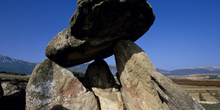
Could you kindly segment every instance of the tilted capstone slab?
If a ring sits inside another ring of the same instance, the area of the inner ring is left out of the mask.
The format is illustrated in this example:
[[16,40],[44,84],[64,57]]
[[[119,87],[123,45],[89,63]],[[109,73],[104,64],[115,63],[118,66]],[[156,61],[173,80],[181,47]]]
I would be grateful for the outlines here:
[[70,67],[90,61],[94,59],[99,59],[108,57],[113,55],[113,45],[119,40],[124,39],[128,39],[132,41],[135,41],[148,31],[154,21],[155,17],[151,7],[145,0],[78,0],[77,5],[77,9],[70,19],[70,24],[68,28],[58,34],[52,41],[48,43],[46,50],[46,56],[60,65],[64,67]]

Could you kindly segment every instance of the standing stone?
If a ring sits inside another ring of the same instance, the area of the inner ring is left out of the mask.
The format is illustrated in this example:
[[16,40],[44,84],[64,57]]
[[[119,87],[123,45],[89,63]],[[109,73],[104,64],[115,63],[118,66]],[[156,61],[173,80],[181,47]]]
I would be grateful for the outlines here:
[[[119,41],[121,42],[117,43],[114,49],[115,51],[115,56],[119,79],[121,83],[122,86],[121,91],[125,106],[127,110],[147,110],[145,109],[153,110],[157,110],[162,109],[162,102],[159,97],[157,92],[154,87],[153,80],[152,82],[150,75],[146,72],[153,66],[151,65],[147,65],[145,56],[143,55],[146,54],[135,45],[134,45],[132,41]],[[135,58],[137,57],[138,59]]]
[[41,63],[36,66],[32,74],[27,86],[26,93],[26,109],[29,110],[36,110],[40,109],[47,110],[53,109],[52,110],[60,109],[83,110],[98,110],[98,104],[96,99],[93,93],[91,92],[87,92],[85,88],[77,78],[73,76],[73,74],[68,70],[58,65],[52,61],[48,59],[46,59]]
[[131,41],[122,41],[118,42],[114,49],[117,68],[120,82],[122,86],[121,90],[123,99],[127,110],[147,110],[145,109],[154,110],[204,110],[204,108],[194,100],[182,89],[178,85],[174,84],[171,80],[161,74],[157,72],[155,68],[146,54],[143,50]]
[[98,99],[99,99],[100,107],[101,110],[124,110],[123,102],[122,99],[120,91],[119,92],[118,87],[116,84],[113,76],[107,64],[103,59],[98,59],[100,60],[96,60],[88,66],[85,77],[85,85],[86,83],[87,87],[92,88],[92,90]]
[[116,84],[113,76],[107,64],[103,59],[98,59],[100,60],[96,60],[88,66],[87,71],[86,69],[85,79],[84,84],[85,82],[86,87],[90,88],[93,87],[102,88],[104,89],[109,88],[113,88]]
[[90,61],[94,59],[102,59],[110,56],[114,53],[112,48],[115,44],[115,42],[121,39],[128,39],[134,41],[141,37],[150,28],[154,21],[155,17],[151,7],[145,0],[78,0],[77,5],[77,9],[70,19],[70,23],[69,28],[61,32],[47,45],[46,52],[46,56],[53,61],[60,65],[64,67],[70,67]]

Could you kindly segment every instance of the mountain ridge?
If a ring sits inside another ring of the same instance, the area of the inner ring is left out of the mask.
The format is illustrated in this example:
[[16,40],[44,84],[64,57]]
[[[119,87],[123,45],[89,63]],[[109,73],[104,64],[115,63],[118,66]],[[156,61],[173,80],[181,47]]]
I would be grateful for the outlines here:
[[[31,63],[31,62],[14,59],[7,56],[4,56],[0,54],[0,72],[17,73],[27,74],[31,74],[33,70],[37,64],[38,63]],[[185,68],[181,68],[173,70],[168,70],[160,69],[156,68],[158,72],[159,72],[165,75],[165,76],[178,75],[183,75],[200,74],[220,74],[220,66],[203,66],[205,67],[201,67]],[[85,73],[87,68],[90,63],[85,63],[83,64],[68,68],[69,69],[71,70],[72,69],[76,71]],[[113,75],[114,75],[117,73],[117,69],[115,65],[109,65],[109,67]]]
[[184,75],[199,74],[220,74],[220,66],[211,66],[213,67],[209,66],[203,66],[205,67],[201,67],[187,68],[182,68],[169,71],[168,75],[169,74],[174,75]]
[[0,72],[16,73],[29,74],[31,74],[33,70],[37,63],[33,63],[25,61],[14,59],[7,56],[0,55]]

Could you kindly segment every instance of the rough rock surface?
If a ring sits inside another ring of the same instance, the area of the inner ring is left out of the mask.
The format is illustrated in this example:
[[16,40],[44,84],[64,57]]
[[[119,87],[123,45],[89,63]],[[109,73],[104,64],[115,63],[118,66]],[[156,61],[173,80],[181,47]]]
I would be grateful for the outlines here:
[[12,95],[16,93],[19,93],[21,90],[21,88],[20,88],[16,85],[9,82],[4,82],[3,81],[2,86],[4,92],[4,96],[8,96]]
[[2,90],[1,80],[0,78],[0,99],[3,97],[4,93],[3,88]]
[[108,88],[112,88],[116,85],[115,80],[107,64],[104,60],[96,60],[88,66],[85,76],[85,79],[84,84],[89,88],[94,87],[106,89]]
[[85,85],[88,85],[85,87],[92,88],[91,90],[92,90],[98,99],[100,107],[101,110],[124,110],[123,102],[122,99],[120,91],[118,89],[119,86],[116,85],[114,78],[107,64],[104,60],[96,60],[88,66],[85,77]]
[[25,91],[24,89],[19,87],[18,85],[14,84],[14,82],[7,81],[3,81],[5,82],[2,82],[2,91],[4,92],[4,96],[0,98],[0,107],[5,109],[7,108],[9,110],[24,110],[25,108]]
[[175,84],[169,79],[161,74],[157,72],[155,68],[144,51],[131,41],[127,40],[128,41],[122,41],[118,42],[114,49],[116,62],[118,73],[122,87],[121,89],[122,97],[124,101],[126,109],[129,110],[147,110],[145,109],[154,110],[159,110],[157,109],[166,110],[204,110],[204,108],[190,97],[185,91]]
[[83,110],[97,110],[98,108],[96,99],[93,93],[91,92],[87,92],[85,88],[77,78],[73,76],[73,74],[68,70],[58,65],[52,61],[48,59],[46,59],[46,60],[36,66],[28,83],[26,91],[26,109],[29,110],[46,109],[44,110],[54,109],[54,110],[58,109],[62,109]]
[[96,96],[98,97],[100,105],[100,109],[103,110],[125,110],[123,103],[122,97],[120,91],[118,89],[114,88],[105,89],[97,88],[93,87],[92,89]]
[[146,32],[147,32],[150,27],[153,23],[155,18],[154,14],[153,14],[151,6],[144,0],[78,0],[77,4],[77,8],[76,12],[72,16],[70,22],[69,28],[58,34],[48,45],[46,49],[46,56],[60,65],[66,67],[68,67],[87,62],[93,59],[101,58],[105,58],[111,56],[113,52],[112,48],[116,41],[120,39],[129,39],[133,41],[137,40],[140,37]]

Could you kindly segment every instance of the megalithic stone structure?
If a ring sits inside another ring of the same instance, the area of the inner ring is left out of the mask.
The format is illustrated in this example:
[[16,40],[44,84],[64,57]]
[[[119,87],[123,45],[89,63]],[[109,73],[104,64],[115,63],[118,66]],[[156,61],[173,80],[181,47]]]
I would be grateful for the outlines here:
[[[46,48],[46,52],[47,59],[37,65],[33,71],[26,89],[26,110],[205,110],[202,106],[190,97],[185,91],[175,84],[169,79],[157,72],[155,68],[144,51],[133,42],[142,36],[150,28],[154,21],[155,17],[151,5],[145,1],[147,0],[78,0],[77,5],[77,9],[71,18],[69,27],[56,35],[48,44]],[[89,65],[84,79],[81,82],[66,68],[87,62],[94,60],[94,62]],[[118,72],[118,77],[119,83],[116,83],[114,78],[109,69],[108,65],[103,59],[115,54],[116,63]]]

